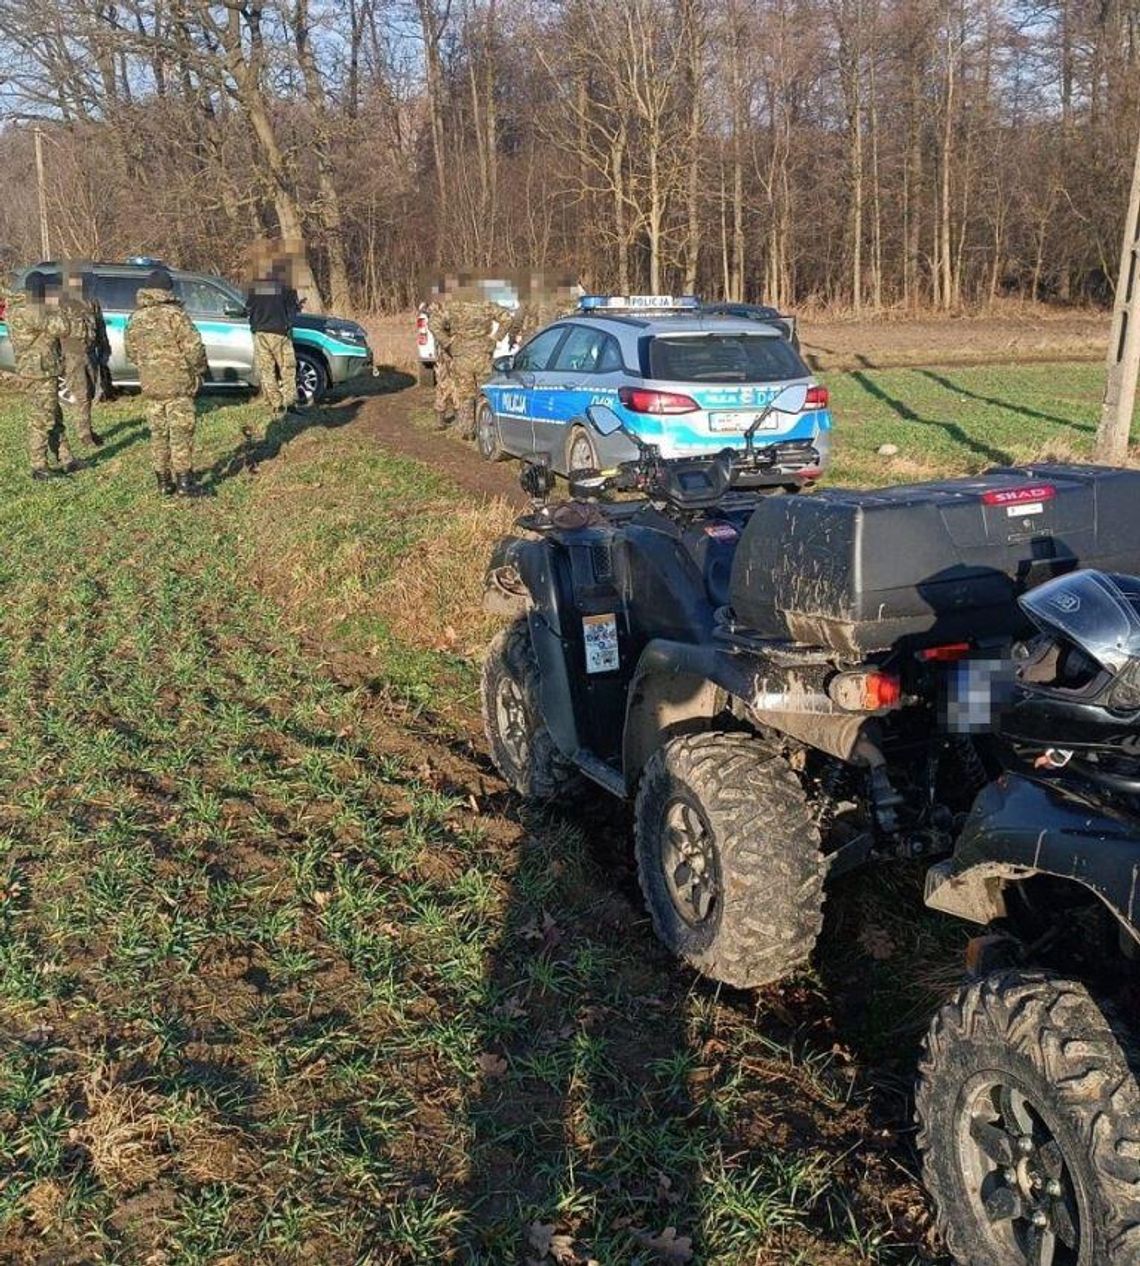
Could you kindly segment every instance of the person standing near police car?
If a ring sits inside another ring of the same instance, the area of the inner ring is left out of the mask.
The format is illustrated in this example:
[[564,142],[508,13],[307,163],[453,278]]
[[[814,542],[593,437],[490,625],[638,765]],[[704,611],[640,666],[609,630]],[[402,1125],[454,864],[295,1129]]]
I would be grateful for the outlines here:
[[301,308],[296,290],[288,284],[284,264],[278,259],[273,261],[262,276],[253,281],[246,294],[246,305],[253,338],[261,390],[274,416],[297,411],[296,360],[291,334],[293,323]]
[[[80,273],[68,270],[63,275],[63,292],[60,305],[69,322],[69,333],[60,340],[63,359],[63,381],[67,392],[65,412],[73,416],[80,439],[92,447],[101,447],[104,439],[92,430],[92,404],[98,390],[100,357],[99,322],[94,303],[85,295],[83,278]],[[103,339],[107,335],[103,326]]]
[[455,296],[445,296],[435,321],[429,313],[429,327],[436,342],[437,356],[441,348],[450,358],[450,369],[442,395],[437,383],[436,410],[444,429],[458,418],[461,438],[472,439],[475,434],[475,409],[482,384],[490,372],[493,353],[497,341],[515,330],[516,315],[500,304],[478,295],[474,285],[461,278]]
[[[61,341],[70,334],[70,324],[60,304],[58,288],[49,286],[45,273],[34,270],[26,275],[23,288],[13,291],[7,302],[6,320],[15,360],[15,373],[26,393],[29,407],[28,428],[28,450],[32,479],[44,480],[79,469],[68,444],[63,424],[58,391],[59,378],[63,370]],[[59,467],[49,466],[49,453],[57,458]]]
[[125,342],[127,357],[137,367],[151,432],[152,462],[159,493],[187,497],[203,495],[193,476],[193,445],[196,419],[194,398],[209,372],[206,351],[200,335],[175,294],[170,273],[156,269],[138,291],[136,308],[126,327]]

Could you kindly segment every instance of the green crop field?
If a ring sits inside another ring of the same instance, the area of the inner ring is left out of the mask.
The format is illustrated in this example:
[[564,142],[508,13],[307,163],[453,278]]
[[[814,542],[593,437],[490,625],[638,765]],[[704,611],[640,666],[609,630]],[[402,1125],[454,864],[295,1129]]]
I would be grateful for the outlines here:
[[[254,404],[203,404],[199,444],[213,496],[195,504],[164,504],[152,492],[140,403],[132,398],[101,412],[107,445],[79,477],[41,486],[25,477],[21,403],[0,395],[0,1261],[16,1263],[314,1263],[902,1263],[939,1260],[911,1154],[908,1097],[915,1048],[934,1002],[956,977],[965,930],[920,915],[921,871],[874,871],[834,895],[817,968],[755,997],[720,991],[678,969],[652,939],[631,876],[623,812],[601,800],[545,817],[519,812],[482,755],[475,708],[478,651],[491,628],[475,610],[485,549],[509,519],[419,464],[379,448],[360,427],[374,401],[338,403],[277,435],[279,450],[252,475],[241,459],[240,427]],[[887,371],[832,376],[842,478],[880,481],[897,472],[960,470],[1054,450],[1087,454],[1100,381],[1092,366],[1036,366],[1021,370]],[[883,442],[900,447],[892,466],[874,453]]]

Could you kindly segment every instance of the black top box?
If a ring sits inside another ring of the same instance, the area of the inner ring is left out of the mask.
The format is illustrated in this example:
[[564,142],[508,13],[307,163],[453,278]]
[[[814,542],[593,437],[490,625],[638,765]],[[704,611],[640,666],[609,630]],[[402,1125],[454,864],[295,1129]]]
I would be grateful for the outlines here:
[[920,647],[961,640],[1015,635],[1026,627],[1015,600],[1020,593],[1056,575],[1082,566],[1140,574],[1140,471],[1073,464],[994,469],[979,476],[866,491],[828,489],[805,495],[764,499],[747,523],[734,558],[730,594],[736,620],[762,636],[823,647],[855,658],[902,645]]

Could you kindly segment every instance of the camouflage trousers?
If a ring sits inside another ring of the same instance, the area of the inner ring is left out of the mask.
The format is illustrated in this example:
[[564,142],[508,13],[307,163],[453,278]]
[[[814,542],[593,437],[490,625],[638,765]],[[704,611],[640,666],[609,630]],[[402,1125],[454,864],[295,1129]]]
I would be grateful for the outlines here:
[[67,358],[63,380],[72,401],[66,407],[69,417],[74,420],[80,438],[88,443],[92,442],[92,404],[98,384],[98,369],[88,360]]
[[259,332],[254,334],[254,347],[261,389],[265,400],[274,411],[280,411],[296,404],[296,361],[294,349],[290,335]]
[[180,475],[191,472],[193,462],[193,446],[196,416],[193,396],[180,396],[166,399],[152,399],[147,402],[147,415],[151,437],[152,464],[155,473]]
[[475,408],[483,382],[487,376],[489,367],[485,356],[469,356],[461,354],[451,359],[444,398],[445,406],[441,408],[441,395],[437,384],[436,412],[456,415],[461,436],[466,439],[473,438],[475,433]]
[[438,347],[434,367],[435,391],[435,410],[438,415],[448,417],[455,413],[454,387],[452,382],[453,368],[451,354]]
[[57,379],[24,380],[29,409],[28,430],[28,448],[30,465],[33,470],[44,469],[48,466],[49,452],[64,466],[74,460],[65,432],[58,394]]

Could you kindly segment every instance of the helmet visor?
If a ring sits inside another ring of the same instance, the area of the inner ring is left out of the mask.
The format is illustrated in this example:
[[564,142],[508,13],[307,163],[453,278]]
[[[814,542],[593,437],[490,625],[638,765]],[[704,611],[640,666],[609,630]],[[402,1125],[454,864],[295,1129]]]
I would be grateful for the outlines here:
[[1022,608],[1035,625],[1046,633],[1063,636],[1104,667],[1116,673],[1132,660],[1140,659],[1140,579],[1090,570],[1081,570],[1045,583],[1020,598]]

